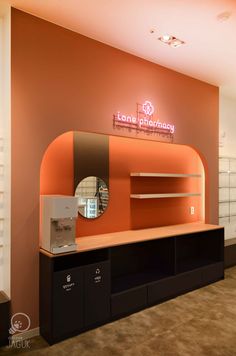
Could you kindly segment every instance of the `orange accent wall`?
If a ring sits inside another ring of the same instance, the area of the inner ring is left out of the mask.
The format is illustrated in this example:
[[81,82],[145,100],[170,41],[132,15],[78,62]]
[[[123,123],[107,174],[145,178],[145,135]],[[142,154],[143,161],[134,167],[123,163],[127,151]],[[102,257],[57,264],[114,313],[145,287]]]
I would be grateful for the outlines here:
[[73,195],[74,184],[73,175],[74,177],[73,154],[73,132],[69,132],[60,136],[51,143],[47,149],[44,155],[41,166],[40,175],[40,194],[54,194],[69,195]]
[[[188,197],[161,199],[130,199],[130,193],[179,193],[190,192],[201,193],[202,185],[204,178],[202,163],[196,151],[189,147],[182,145],[176,145],[121,137],[109,136],[109,204],[105,213],[97,219],[87,219],[79,215],[77,221],[77,237],[82,236],[141,228],[154,227],[202,220],[202,197]],[[40,177],[40,194],[58,194],[73,195],[73,133],[69,132],[58,137],[50,144],[43,158]],[[145,172],[201,174],[203,178],[152,178],[130,177],[130,172]],[[195,206],[195,215],[190,215],[190,206]]]
[[[206,168],[206,222],[217,223],[218,209],[218,88],[144,60],[15,9],[12,9],[11,34],[11,85],[12,139],[12,193],[11,212],[12,224],[11,283],[12,313],[25,312],[30,316],[32,329],[38,326],[39,292],[38,286],[39,258],[38,251],[39,227],[40,166],[44,154],[49,144],[57,137],[65,132],[77,130],[133,137],[156,141],[156,137],[147,136],[143,133],[137,134],[127,131],[113,130],[113,114],[119,110],[125,113],[135,113],[136,103],[149,99],[156,108],[159,119],[173,123],[176,127],[174,143],[192,146],[199,152]],[[120,159],[121,164],[126,165],[125,158]],[[116,199],[117,209],[121,207],[120,202]]]

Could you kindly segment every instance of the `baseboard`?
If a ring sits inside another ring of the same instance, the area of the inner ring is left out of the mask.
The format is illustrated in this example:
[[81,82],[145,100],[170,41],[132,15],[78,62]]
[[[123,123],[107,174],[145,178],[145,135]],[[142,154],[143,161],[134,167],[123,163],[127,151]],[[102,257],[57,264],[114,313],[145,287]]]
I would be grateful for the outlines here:
[[11,336],[11,340],[14,341],[15,339],[15,341],[19,340],[20,337],[22,341],[23,340],[24,340],[32,338],[40,335],[40,330],[38,326],[37,328],[31,329],[24,332],[15,334]]

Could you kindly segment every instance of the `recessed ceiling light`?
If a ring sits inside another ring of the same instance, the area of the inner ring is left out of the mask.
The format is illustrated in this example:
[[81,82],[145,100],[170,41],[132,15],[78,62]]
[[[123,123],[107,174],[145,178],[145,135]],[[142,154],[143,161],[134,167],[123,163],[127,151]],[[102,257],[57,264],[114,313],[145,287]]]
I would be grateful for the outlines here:
[[185,42],[173,36],[166,34],[158,38],[160,41],[171,46],[171,47],[176,48],[184,44]]
[[167,34],[166,34],[162,35],[162,36],[158,38],[161,42],[168,43],[172,40],[173,37]]

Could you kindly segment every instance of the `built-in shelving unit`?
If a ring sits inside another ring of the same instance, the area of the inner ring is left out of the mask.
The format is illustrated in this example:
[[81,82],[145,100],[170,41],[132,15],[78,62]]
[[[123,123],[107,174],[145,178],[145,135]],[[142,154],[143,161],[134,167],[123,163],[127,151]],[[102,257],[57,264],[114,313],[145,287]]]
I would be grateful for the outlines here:
[[186,174],[168,173],[143,173],[139,172],[141,173],[131,173],[130,176],[133,177],[161,177],[166,178],[170,177],[177,178],[187,178],[194,177],[199,178],[202,176],[199,174]]
[[151,199],[168,198],[173,198],[184,197],[197,196],[201,196],[201,193],[165,193],[167,194],[163,193],[165,194],[131,194],[130,197],[136,199]]
[[[160,173],[136,172],[132,172],[131,174],[130,172],[130,177],[151,178],[201,178],[201,174],[193,173],[194,174],[174,173]],[[170,198],[188,197],[197,196],[201,196],[201,193],[195,192],[185,192],[183,193],[161,193],[145,194],[139,193],[141,194],[132,194],[131,193],[130,198],[135,199],[149,199]]]

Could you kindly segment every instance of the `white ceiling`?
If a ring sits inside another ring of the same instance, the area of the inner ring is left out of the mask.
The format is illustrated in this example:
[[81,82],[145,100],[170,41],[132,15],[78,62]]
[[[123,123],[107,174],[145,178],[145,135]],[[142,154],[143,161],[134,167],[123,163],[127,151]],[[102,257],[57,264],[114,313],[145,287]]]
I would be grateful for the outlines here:
[[[236,0],[0,0],[11,4],[15,7],[82,34],[120,49],[177,71],[221,87],[225,94],[236,97]],[[174,49],[156,40],[160,35],[166,33],[171,34],[187,43],[181,47]],[[225,21],[218,21],[217,16],[224,12],[230,12],[230,18]],[[150,29],[155,29],[154,35],[150,33]]]

